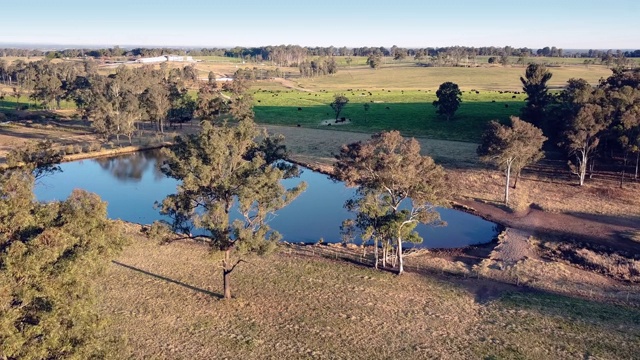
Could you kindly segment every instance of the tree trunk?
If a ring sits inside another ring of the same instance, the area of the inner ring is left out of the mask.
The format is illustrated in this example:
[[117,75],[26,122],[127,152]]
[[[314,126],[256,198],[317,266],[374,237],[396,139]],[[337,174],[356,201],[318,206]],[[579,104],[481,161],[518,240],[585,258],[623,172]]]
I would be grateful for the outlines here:
[[403,267],[402,245],[402,241],[401,237],[398,237],[397,242],[397,250],[398,268],[398,275],[400,275],[404,272]]
[[507,163],[506,176],[505,195],[504,201],[505,205],[508,205],[509,193],[510,178],[510,174],[512,162],[511,161]]
[[230,263],[230,253],[231,249],[226,249],[223,262],[223,283],[224,295],[224,299],[231,299],[230,274],[232,270],[232,267]]
[[518,171],[515,175],[514,183],[513,188],[514,189],[516,189],[518,180],[520,175],[520,171]]
[[387,252],[387,244],[385,243],[384,242],[382,250],[383,254],[382,263],[383,268],[386,268]]
[[626,168],[627,164],[627,153],[625,152],[624,158],[623,165],[621,173],[620,183],[619,187],[622,189],[623,188],[623,184],[625,173]]
[[374,250],[375,266],[374,264],[375,269],[378,269],[379,256],[378,253],[378,240],[376,239],[374,239]]
[[584,152],[582,152],[581,158],[578,158],[579,164],[579,170],[578,168],[579,176],[579,185],[582,186],[584,185],[585,175],[586,177],[587,162],[588,160],[587,155],[585,150]]
[[634,180],[638,180],[638,174],[640,158],[640,151],[638,151],[637,154],[636,160],[635,171]]

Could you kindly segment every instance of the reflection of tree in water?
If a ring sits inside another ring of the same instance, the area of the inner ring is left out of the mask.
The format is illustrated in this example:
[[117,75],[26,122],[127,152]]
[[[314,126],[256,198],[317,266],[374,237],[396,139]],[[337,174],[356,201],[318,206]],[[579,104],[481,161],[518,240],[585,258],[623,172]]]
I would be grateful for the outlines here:
[[159,161],[161,155],[159,151],[142,151],[120,156],[94,159],[101,167],[103,169],[108,172],[117,179],[123,182],[132,181],[136,182],[141,180],[144,173],[152,166],[152,168],[154,179],[159,180],[165,177],[155,164]]

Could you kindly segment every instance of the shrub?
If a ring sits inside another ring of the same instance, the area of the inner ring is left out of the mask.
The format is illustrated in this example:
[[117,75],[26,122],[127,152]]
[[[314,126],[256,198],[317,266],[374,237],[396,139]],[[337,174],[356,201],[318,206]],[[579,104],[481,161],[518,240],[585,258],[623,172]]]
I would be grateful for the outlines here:
[[88,148],[90,152],[97,152],[101,150],[102,148],[101,144],[97,143],[91,143]]

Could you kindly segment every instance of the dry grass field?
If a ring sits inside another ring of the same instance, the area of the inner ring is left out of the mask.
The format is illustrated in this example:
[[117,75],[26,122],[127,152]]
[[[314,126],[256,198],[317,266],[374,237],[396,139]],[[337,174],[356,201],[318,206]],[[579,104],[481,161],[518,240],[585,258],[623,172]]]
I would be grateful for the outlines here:
[[475,278],[468,278],[415,271],[417,260],[408,259],[409,273],[402,277],[318,255],[323,251],[292,246],[268,257],[247,259],[232,276],[235,298],[229,301],[221,300],[221,274],[216,262],[205,246],[193,243],[174,243],[162,246],[139,236],[135,227],[129,227],[132,243],[110,266],[105,276],[98,280],[102,313],[110,317],[110,324],[105,335],[125,338],[127,343],[121,352],[123,358],[220,359],[244,358],[259,359],[414,359],[435,358],[458,359],[510,359],[575,358],[611,359],[634,358],[640,351],[640,311],[623,305],[610,305],[588,300],[581,300]]
[[[421,67],[411,64],[399,64],[397,65],[384,66],[376,70],[363,66],[340,69],[337,75],[314,78],[301,78],[296,80],[297,86],[309,90],[332,89],[343,91],[350,88],[367,89],[378,89],[407,90],[411,89],[436,90],[441,83],[448,81],[458,84],[461,90],[477,89],[482,90],[501,90],[520,91],[522,87],[519,77],[524,75],[524,67],[500,67],[496,66],[475,68],[453,67]],[[551,87],[564,86],[569,78],[582,78],[595,85],[601,77],[607,78],[612,72],[604,66],[593,66],[588,68],[579,66],[563,66],[549,69],[554,74],[549,83]]]

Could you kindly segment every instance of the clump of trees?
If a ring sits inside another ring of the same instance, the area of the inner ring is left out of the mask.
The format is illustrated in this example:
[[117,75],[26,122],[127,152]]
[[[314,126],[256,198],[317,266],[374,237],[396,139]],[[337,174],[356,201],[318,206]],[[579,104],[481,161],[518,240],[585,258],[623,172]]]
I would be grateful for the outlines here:
[[437,100],[433,102],[433,106],[437,108],[437,113],[442,116],[445,116],[447,120],[453,117],[455,113],[459,107],[461,102],[461,96],[462,94],[457,84],[450,82],[446,82],[441,84],[436,92]]
[[197,82],[197,72],[194,66],[188,65],[181,68],[170,68],[164,63],[159,69],[149,66],[131,69],[123,65],[116,69],[115,73],[107,76],[99,75],[94,61],[54,63],[48,60],[26,62],[18,60],[3,70],[3,80],[11,86],[20,108],[19,99],[25,95],[39,106],[46,109],[59,109],[63,100],[74,102],[84,117],[92,120],[93,129],[105,139],[115,137],[119,144],[121,135],[129,139],[129,144],[145,122],[151,123],[158,132],[163,132],[166,126],[165,119],[171,124],[183,123],[192,120],[195,109],[195,100],[188,95],[187,88]]
[[322,58],[309,61],[305,61],[299,64],[298,68],[302,77],[314,77],[324,75],[335,75],[338,71],[338,67],[334,57],[332,56],[326,58]]
[[344,205],[351,211],[356,212],[356,221],[345,223],[343,231],[353,233],[355,229],[359,229],[363,240],[373,240],[377,269],[379,261],[378,247],[382,244],[383,258],[384,267],[390,250],[395,249],[394,267],[397,259],[398,274],[403,274],[403,242],[419,242],[423,240],[414,229],[419,223],[437,225],[443,225],[436,207],[447,205],[446,197],[448,192],[444,170],[429,157],[420,154],[420,146],[416,139],[404,139],[397,130],[373,135],[369,141],[352,143],[342,147],[334,167],[334,175],[349,186],[358,186],[356,196]]

